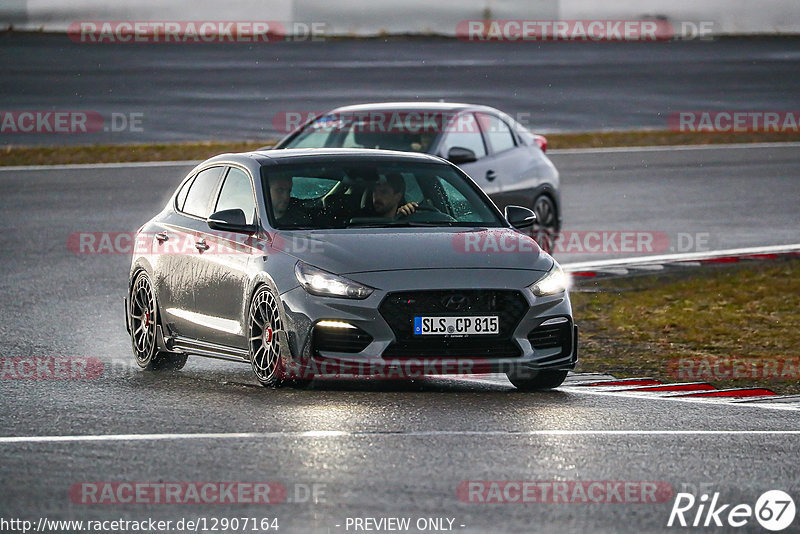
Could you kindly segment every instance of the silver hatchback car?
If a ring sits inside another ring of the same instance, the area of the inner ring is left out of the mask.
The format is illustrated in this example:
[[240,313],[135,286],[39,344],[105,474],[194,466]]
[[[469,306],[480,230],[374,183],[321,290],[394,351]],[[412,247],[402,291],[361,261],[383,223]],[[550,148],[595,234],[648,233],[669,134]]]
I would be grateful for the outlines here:
[[547,144],[546,138],[531,132],[524,126],[500,110],[487,106],[469,104],[434,102],[394,102],[356,105],[337,108],[313,118],[281,140],[274,148],[375,148],[428,153],[445,158],[461,167],[492,199],[501,209],[508,205],[518,205],[531,208],[538,216],[533,230],[543,244],[548,244],[562,226],[559,173],[545,153]]
[[516,387],[527,390],[558,387],[577,359],[577,329],[573,321],[566,278],[559,265],[530,238],[517,230],[530,225],[536,217],[528,208],[509,206],[503,215],[478,186],[455,165],[434,156],[375,150],[318,149],[270,151],[219,155],[200,164],[182,181],[162,211],[140,228],[131,265],[125,311],[136,362],[145,369],[180,369],[190,354],[250,363],[259,383],[270,386],[307,384],[317,376],[375,376],[411,378],[429,374],[505,373]]

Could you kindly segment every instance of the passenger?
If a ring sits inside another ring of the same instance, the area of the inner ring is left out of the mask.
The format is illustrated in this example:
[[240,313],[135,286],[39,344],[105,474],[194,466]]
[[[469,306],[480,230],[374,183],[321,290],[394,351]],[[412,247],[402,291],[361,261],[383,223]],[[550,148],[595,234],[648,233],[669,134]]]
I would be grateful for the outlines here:
[[312,224],[311,217],[299,199],[291,196],[293,184],[293,179],[291,175],[285,174],[270,176],[269,181],[270,198],[272,203],[272,209],[277,224],[281,226],[307,226]]

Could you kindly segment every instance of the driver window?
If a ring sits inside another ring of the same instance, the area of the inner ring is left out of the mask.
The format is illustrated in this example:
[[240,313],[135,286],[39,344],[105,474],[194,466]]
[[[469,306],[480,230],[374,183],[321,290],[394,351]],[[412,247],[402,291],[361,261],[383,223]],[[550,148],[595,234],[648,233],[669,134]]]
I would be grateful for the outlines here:
[[246,220],[246,224],[253,224],[255,213],[255,202],[250,178],[247,173],[235,167],[231,167],[226,177],[218,199],[216,207],[214,211],[219,211],[239,208],[244,212]]
[[452,212],[452,216],[459,222],[474,222],[481,221],[481,215],[475,212],[471,202],[452,184],[445,179],[439,178],[440,183],[444,194]]
[[187,214],[205,219],[210,214],[208,207],[213,198],[213,194],[219,182],[219,177],[224,167],[212,167],[198,173],[188,190],[181,211]]
[[483,113],[479,113],[480,123],[487,137],[493,153],[499,153],[514,148],[516,145],[513,134],[506,123],[494,115]]
[[454,147],[459,147],[468,149],[473,151],[478,159],[484,157],[487,153],[481,132],[475,117],[472,113],[466,113],[457,116],[447,127],[447,132],[442,142],[441,156],[446,157],[450,149]]

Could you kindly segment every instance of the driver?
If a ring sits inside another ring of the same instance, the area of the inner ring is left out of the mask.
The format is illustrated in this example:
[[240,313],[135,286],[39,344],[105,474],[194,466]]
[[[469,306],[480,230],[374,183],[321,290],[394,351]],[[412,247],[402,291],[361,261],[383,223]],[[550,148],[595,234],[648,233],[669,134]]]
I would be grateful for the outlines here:
[[419,205],[415,202],[403,203],[405,192],[405,181],[400,173],[389,173],[374,185],[372,192],[372,198],[373,212],[371,215],[376,217],[393,218],[401,216],[405,217],[414,213]]

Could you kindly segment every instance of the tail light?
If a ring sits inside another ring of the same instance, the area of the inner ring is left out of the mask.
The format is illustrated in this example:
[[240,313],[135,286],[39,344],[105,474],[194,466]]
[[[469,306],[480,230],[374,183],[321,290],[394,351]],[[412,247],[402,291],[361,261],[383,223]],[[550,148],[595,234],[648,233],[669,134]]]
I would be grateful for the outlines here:
[[547,141],[546,137],[542,136],[543,135],[534,134],[534,139],[536,143],[542,151],[542,152],[546,152],[547,148]]

